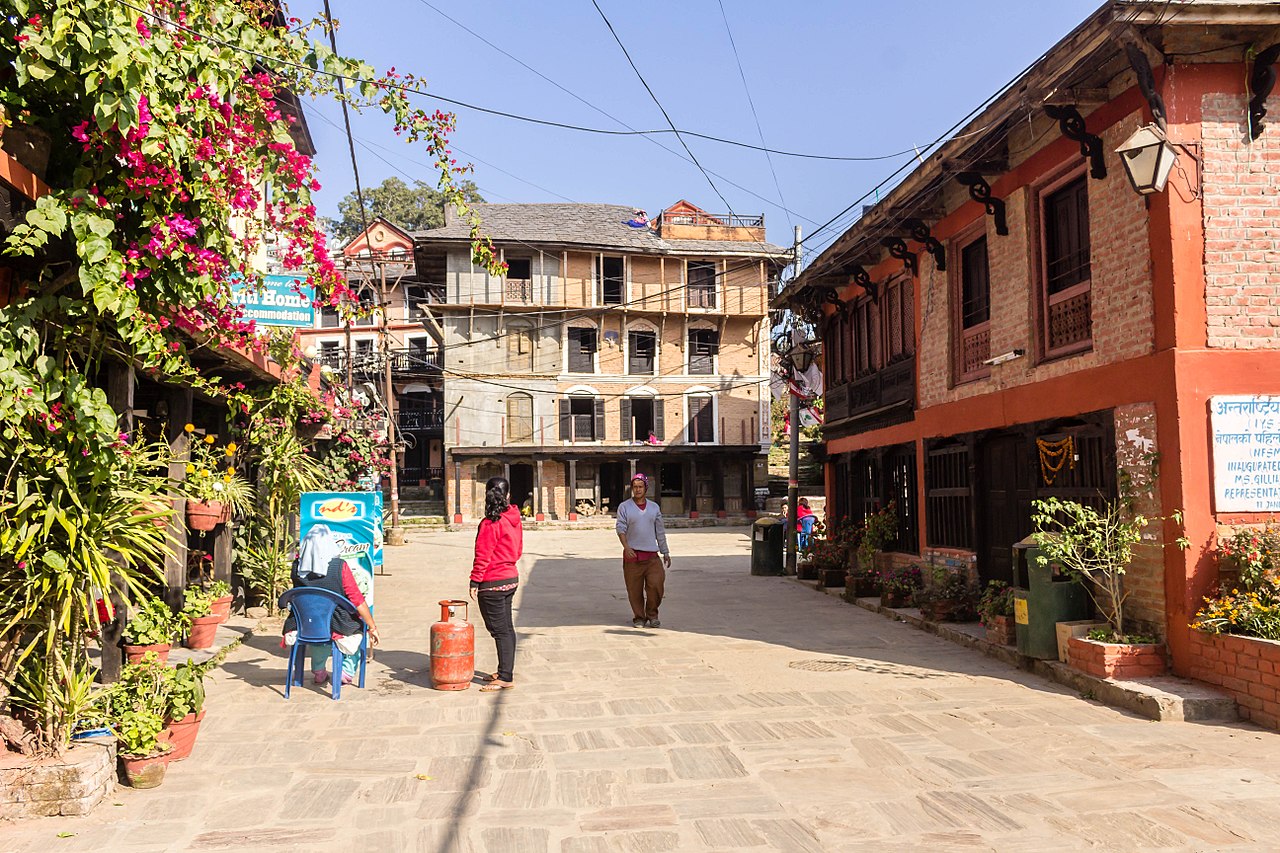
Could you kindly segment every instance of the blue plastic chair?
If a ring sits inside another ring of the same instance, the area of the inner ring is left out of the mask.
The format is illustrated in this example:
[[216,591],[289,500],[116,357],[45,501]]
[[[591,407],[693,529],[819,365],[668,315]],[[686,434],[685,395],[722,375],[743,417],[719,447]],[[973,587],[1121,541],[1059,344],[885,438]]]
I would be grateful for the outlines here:
[[359,617],[356,607],[343,596],[325,589],[309,587],[296,587],[283,593],[278,604],[282,608],[289,607],[295,618],[298,632],[296,641],[290,650],[284,696],[288,700],[292,684],[301,685],[305,668],[305,647],[311,644],[330,644],[332,657],[331,695],[334,700],[340,699],[342,677],[341,673],[344,656],[332,638],[332,618],[336,609],[343,609],[355,615],[362,627],[362,638],[359,654],[359,687],[364,689],[368,648],[367,627]]
[[815,515],[810,515],[802,518],[799,523],[801,527],[799,534],[798,533],[797,547],[803,549],[808,547],[811,539],[811,534],[817,519]]

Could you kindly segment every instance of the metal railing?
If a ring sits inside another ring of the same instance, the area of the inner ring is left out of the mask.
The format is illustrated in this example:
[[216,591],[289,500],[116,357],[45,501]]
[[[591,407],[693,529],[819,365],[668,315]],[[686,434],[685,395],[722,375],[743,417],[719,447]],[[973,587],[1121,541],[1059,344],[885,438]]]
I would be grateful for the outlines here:
[[408,431],[442,431],[444,422],[443,407],[432,407],[423,409],[415,408],[402,408],[397,413],[400,429]]
[[659,218],[659,224],[711,226],[739,227],[764,228],[764,214],[755,216],[731,214],[713,214],[702,212],[679,212],[681,213],[662,214]]

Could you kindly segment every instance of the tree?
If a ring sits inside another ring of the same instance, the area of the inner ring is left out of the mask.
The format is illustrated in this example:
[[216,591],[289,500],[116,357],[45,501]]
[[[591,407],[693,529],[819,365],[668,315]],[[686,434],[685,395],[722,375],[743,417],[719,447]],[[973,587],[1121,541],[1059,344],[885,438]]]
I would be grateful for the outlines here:
[[[365,214],[362,218],[357,196],[354,190],[337,203],[340,218],[328,220],[334,238],[344,243],[364,230],[366,222],[380,216],[395,225],[409,231],[418,231],[444,226],[444,209],[448,201],[445,194],[421,181],[414,181],[412,187],[396,177],[388,177],[380,186],[363,190]],[[457,189],[467,203],[481,203],[485,201],[472,180],[457,181]]]
[[[468,213],[447,142],[455,117],[414,107],[408,99],[420,81],[335,55],[323,41],[322,21],[284,20],[277,3],[251,0],[9,0],[0,25],[0,110],[7,145],[16,130],[45,141],[49,156],[43,179],[49,188],[0,241],[12,301],[0,306],[0,723],[0,740],[26,740],[11,730],[25,725],[44,750],[65,747],[89,704],[94,673],[85,638],[100,627],[94,600],[113,587],[134,601],[159,579],[169,541],[153,522],[164,518],[153,497],[166,491],[166,465],[137,466],[137,437],[125,434],[103,386],[107,365],[127,365],[228,404],[228,413],[250,415],[252,399],[199,365],[192,351],[222,345],[269,354],[292,376],[301,357],[290,335],[268,335],[257,329],[232,296],[233,285],[260,283],[259,254],[267,231],[316,302],[344,307],[356,300],[331,260],[309,196],[318,186],[310,159],[296,149],[278,93],[284,88],[303,96],[334,96],[393,115],[399,133],[426,148],[441,176],[440,191],[464,218]],[[471,215],[473,261],[492,270],[503,268]],[[361,81],[339,95],[334,78]]]

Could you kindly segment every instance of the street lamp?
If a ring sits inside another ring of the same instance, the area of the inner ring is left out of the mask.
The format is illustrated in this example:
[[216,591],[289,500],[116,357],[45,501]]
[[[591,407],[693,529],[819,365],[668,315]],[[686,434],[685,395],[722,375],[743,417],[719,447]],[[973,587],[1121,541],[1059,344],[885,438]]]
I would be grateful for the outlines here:
[[[796,574],[798,540],[797,535],[799,488],[798,483],[800,415],[800,399],[794,388],[788,386],[789,402],[789,458],[787,514],[788,520],[785,571],[789,574]],[[795,343],[782,357],[782,366],[795,376],[808,370],[815,357],[809,341]]]
[[1135,191],[1141,195],[1147,195],[1163,191],[1177,157],[1177,151],[1162,129],[1153,123],[1140,128],[1115,150]]

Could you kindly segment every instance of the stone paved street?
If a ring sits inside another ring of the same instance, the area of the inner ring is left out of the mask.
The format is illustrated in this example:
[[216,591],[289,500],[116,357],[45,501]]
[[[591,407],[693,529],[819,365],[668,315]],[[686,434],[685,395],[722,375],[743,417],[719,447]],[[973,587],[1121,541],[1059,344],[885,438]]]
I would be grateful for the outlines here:
[[[1154,723],[1097,704],[1003,664],[780,578],[750,577],[745,529],[673,530],[673,560],[661,630],[634,630],[623,592],[617,542],[610,531],[529,531],[516,621],[520,636],[516,689],[496,694],[428,690],[424,650],[437,599],[464,595],[471,536],[464,533],[416,533],[410,546],[387,550],[389,576],[379,579],[377,611],[384,641],[364,691],[349,688],[337,704],[309,684],[284,702],[282,653],[271,637],[257,637],[233,653],[209,686],[209,715],[192,758],[172,766],[161,789],[139,792],[121,788],[88,819],[49,819],[0,827],[0,849],[19,851],[310,850],[534,851],[855,850],[1272,850],[1280,848],[1280,736],[1245,725]],[[493,665],[493,645],[478,625],[478,670]]]

